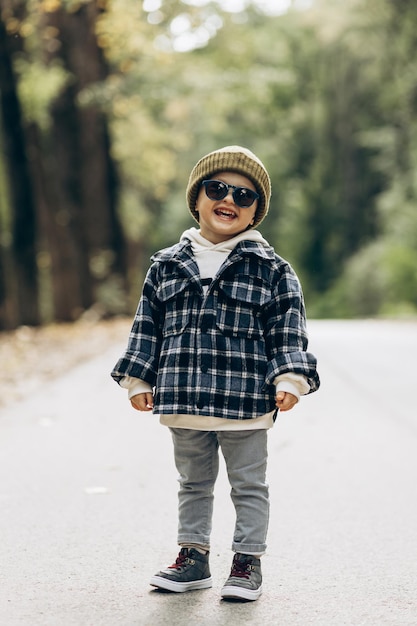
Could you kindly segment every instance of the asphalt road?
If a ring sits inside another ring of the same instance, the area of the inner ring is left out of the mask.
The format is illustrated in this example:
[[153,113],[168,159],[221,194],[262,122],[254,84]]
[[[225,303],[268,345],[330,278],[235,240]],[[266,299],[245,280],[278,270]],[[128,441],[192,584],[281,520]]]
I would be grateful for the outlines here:
[[218,482],[211,559],[214,588],[185,594],[169,594],[151,590],[149,577],[176,557],[176,480],[169,434],[155,416],[131,411],[124,392],[111,381],[108,372],[124,346],[111,346],[100,358],[80,366],[35,395],[2,411],[0,420],[0,626],[157,626],[191,624],[209,626],[245,623],[290,626],[417,626],[417,431],[416,388],[417,322],[310,322],[311,348],[318,356],[323,387],[289,413],[281,415],[270,435],[269,477],[272,505],[268,553],[263,559],[264,593],[258,602],[244,604],[221,602],[218,593],[230,569],[233,516],[224,469]]

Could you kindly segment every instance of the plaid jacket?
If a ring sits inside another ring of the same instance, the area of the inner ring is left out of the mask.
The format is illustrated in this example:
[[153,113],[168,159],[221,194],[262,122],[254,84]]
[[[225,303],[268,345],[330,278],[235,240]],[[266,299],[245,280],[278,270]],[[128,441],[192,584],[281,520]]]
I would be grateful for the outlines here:
[[319,387],[315,356],[307,352],[304,303],[300,284],[290,265],[270,249],[252,241],[241,241],[227,258],[204,296],[198,269],[189,240],[181,240],[178,244],[157,253],[146,277],[141,298],[131,331],[127,349],[111,373],[118,383],[124,376],[137,377],[155,387],[154,412],[161,414],[189,414],[241,419],[257,417],[275,409],[275,389],[273,382],[277,375],[289,372],[305,375],[310,386],[310,393]]

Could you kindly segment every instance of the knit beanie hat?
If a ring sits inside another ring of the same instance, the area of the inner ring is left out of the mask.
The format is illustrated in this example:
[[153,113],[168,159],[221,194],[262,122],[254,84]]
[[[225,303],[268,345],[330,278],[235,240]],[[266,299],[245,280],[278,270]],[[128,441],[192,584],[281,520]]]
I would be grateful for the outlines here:
[[202,181],[210,178],[217,172],[229,171],[236,172],[246,177],[251,180],[260,196],[254,220],[254,223],[252,227],[256,227],[264,218],[268,212],[271,193],[271,180],[265,167],[258,157],[248,149],[240,146],[228,146],[212,152],[201,158],[191,172],[187,186],[186,195],[188,206],[193,217],[198,221],[198,213],[196,210],[196,204],[197,198]]

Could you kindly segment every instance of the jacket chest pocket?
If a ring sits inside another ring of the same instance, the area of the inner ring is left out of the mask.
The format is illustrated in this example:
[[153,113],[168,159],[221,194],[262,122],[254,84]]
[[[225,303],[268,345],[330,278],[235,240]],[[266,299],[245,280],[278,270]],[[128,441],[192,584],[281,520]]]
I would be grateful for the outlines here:
[[217,309],[216,324],[218,329],[225,335],[253,339],[260,339],[263,335],[263,326],[261,316],[262,308],[271,298],[271,290],[268,284],[261,279],[243,275],[237,275],[231,280],[219,280],[219,305]]
[[163,281],[163,283],[158,287],[157,294],[157,298],[163,303],[164,313],[164,317],[162,329],[163,336],[182,334],[189,324],[191,313],[192,299],[189,287],[189,280],[183,278],[173,277]]

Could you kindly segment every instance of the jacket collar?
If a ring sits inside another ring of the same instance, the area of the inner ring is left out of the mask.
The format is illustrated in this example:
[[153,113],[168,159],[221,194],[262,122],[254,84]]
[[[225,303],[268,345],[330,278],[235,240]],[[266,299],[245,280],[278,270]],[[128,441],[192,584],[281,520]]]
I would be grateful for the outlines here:
[[[192,249],[190,239],[184,238],[178,243],[170,247],[161,250],[153,255],[151,259],[153,261],[165,262],[169,261],[186,262],[187,259],[193,259]],[[273,261],[275,258],[275,254],[274,249],[270,246],[265,246],[257,242],[249,240],[245,240],[238,243],[234,249],[230,254],[230,257],[240,258],[246,254],[253,254],[263,259]]]
[[163,249],[156,253],[151,258],[152,262],[158,262],[162,263],[173,262],[177,264],[178,268],[184,271],[187,276],[191,279],[197,280],[196,279],[199,275],[198,267],[193,255],[191,247],[191,241],[184,239],[178,243],[168,248]]
[[275,261],[275,254],[274,249],[270,246],[265,246],[260,243],[254,241],[248,240],[244,240],[237,244],[235,248],[231,253],[229,257],[230,261],[234,261],[240,258],[245,255],[254,255],[259,257],[264,260]]
[[[154,262],[173,262],[177,264],[179,269],[183,270],[191,279],[199,275],[198,268],[193,254],[190,240],[185,238],[173,246],[164,249],[154,254],[150,259]],[[228,266],[239,260],[244,256],[249,255],[254,255],[263,260],[273,262],[276,258],[274,250],[271,246],[267,247],[254,241],[249,240],[245,240],[238,243],[235,248],[230,254],[226,262]]]

